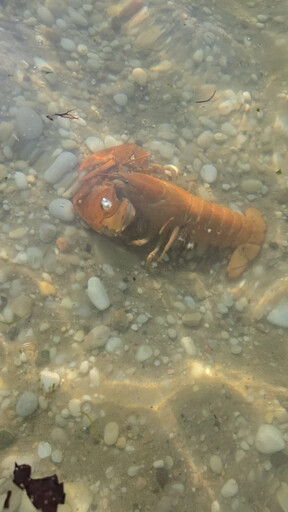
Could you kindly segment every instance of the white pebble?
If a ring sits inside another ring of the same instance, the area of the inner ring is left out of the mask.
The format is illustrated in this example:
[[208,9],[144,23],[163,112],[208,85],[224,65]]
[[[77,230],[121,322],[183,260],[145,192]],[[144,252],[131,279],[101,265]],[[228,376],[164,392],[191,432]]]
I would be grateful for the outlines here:
[[199,135],[197,139],[197,143],[200,147],[204,149],[208,149],[212,142],[214,138],[214,136],[212,132],[208,130],[205,130]]
[[262,183],[260,180],[254,179],[244,179],[243,181],[242,179],[241,186],[240,184],[242,190],[247,193],[257,193],[261,192],[262,188]]
[[54,449],[51,454],[51,458],[54,463],[58,463],[58,464],[62,462],[63,458],[63,454],[61,450],[57,449]]
[[255,442],[255,446],[257,450],[261,453],[266,454],[272,454],[282,450],[285,448],[285,442],[281,432],[278,428],[273,425],[267,424],[262,424],[259,428],[256,435]]
[[70,18],[75,24],[80,26],[81,27],[86,27],[88,26],[88,22],[86,18],[77,10],[71,7],[68,7],[68,11]]
[[96,368],[92,368],[89,373],[89,377],[91,385],[97,387],[99,386],[100,382],[100,374],[98,369]]
[[164,461],[161,459],[154,461],[152,465],[153,465],[153,468],[157,469],[164,468]]
[[81,403],[79,399],[73,398],[75,399],[71,399],[68,403],[68,409],[71,415],[74,417],[80,416],[81,412]]
[[283,512],[288,512],[288,484],[285,482],[281,482],[279,487],[277,489],[276,494],[276,498],[278,503],[280,507]]
[[211,458],[210,456],[209,465],[213,473],[217,474],[221,474],[223,469],[223,464],[220,456],[218,455],[212,455]]
[[110,328],[104,325],[96,325],[86,336],[84,342],[84,346],[85,350],[93,350],[94,348],[98,348],[104,346],[108,340],[110,336]]
[[108,135],[105,136],[104,140],[104,144],[105,148],[114,147],[112,146],[118,145],[120,144],[118,140],[114,137],[113,136],[108,134]]
[[220,102],[218,109],[221,115],[229,115],[234,109],[234,104],[231,100],[227,99],[228,100],[224,100],[221,104]]
[[48,207],[49,209],[50,214],[57,218],[58,219],[65,222],[70,222],[74,220],[75,214],[73,205],[71,201],[67,199],[63,198],[57,198],[53,200],[52,200]]
[[36,394],[34,392],[30,391],[24,391],[19,397],[16,404],[16,413],[17,415],[22,417],[26,417],[34,413],[36,410],[38,406],[38,398]]
[[140,345],[137,350],[136,355],[136,359],[137,361],[142,362],[148,359],[152,356],[153,352],[151,347],[148,345]]
[[128,476],[132,477],[132,478],[136,476],[141,468],[141,466],[137,466],[133,465],[129,467],[127,471]]
[[147,73],[144,69],[140,68],[134,68],[132,72],[132,77],[135,83],[140,86],[145,86],[147,83]]
[[76,46],[73,40],[72,40],[68,38],[62,37],[60,43],[63,49],[67,51],[72,52],[76,50]]
[[85,142],[88,148],[91,152],[95,153],[103,149],[104,149],[104,143],[100,138],[95,136],[90,136],[92,137],[88,137]]
[[163,158],[171,161],[174,155],[175,148],[174,145],[173,145],[168,142],[162,142],[159,146],[158,150],[160,154]]
[[27,189],[28,185],[27,179],[26,175],[22,172],[16,172],[14,176],[15,183],[16,187],[20,190],[24,190]]
[[122,348],[123,344],[122,340],[120,338],[116,337],[111,337],[106,344],[105,347],[106,352],[110,353],[114,353],[119,354]]
[[191,337],[187,336],[181,338],[181,344],[187,354],[193,356],[197,354],[197,349],[195,345],[194,341]]
[[19,138],[30,140],[34,139],[40,136],[43,130],[43,123],[41,118],[32,108],[23,106],[19,108],[16,115],[15,125],[17,134]]
[[40,21],[45,24],[49,26],[53,24],[55,20],[54,19],[54,18],[50,11],[44,6],[39,6],[37,9],[37,15]]
[[221,493],[222,497],[227,498],[234,497],[238,492],[238,485],[235,479],[229,479],[224,485],[221,490]]
[[199,49],[195,51],[192,57],[194,62],[198,64],[202,62],[204,58],[204,53],[202,49]]
[[211,512],[221,512],[221,508],[219,502],[215,500],[215,501],[212,502],[211,507]]
[[106,425],[104,429],[104,442],[107,446],[111,446],[115,444],[117,441],[119,434],[119,425],[114,421],[112,421],[107,424]]
[[217,179],[217,174],[218,174],[217,170],[214,165],[210,164],[204,164],[200,172],[200,175],[204,182],[210,183],[214,183]]
[[61,153],[46,171],[45,170],[44,177],[45,181],[50,184],[54,184],[58,182],[63,178],[65,174],[72,171],[77,164],[77,159],[75,155],[70,152],[66,151]]
[[60,376],[55,372],[50,371],[45,369],[41,371],[40,376],[40,381],[41,387],[44,393],[48,394],[54,391],[59,387],[60,383]]
[[77,47],[77,51],[79,54],[80,55],[87,55],[88,51],[88,47],[87,46],[83,44],[79,44]]
[[40,442],[39,442],[37,451],[38,455],[39,458],[42,459],[46,458],[50,456],[52,451],[51,445],[47,442],[42,441]]
[[116,93],[113,97],[114,102],[119,106],[123,107],[127,105],[128,102],[128,98],[126,94],[122,93]]
[[217,306],[217,311],[221,314],[227,314],[229,310],[228,311],[228,307],[222,303],[218,303]]
[[53,224],[45,223],[41,223],[39,227],[39,240],[45,243],[49,243],[53,241],[51,240],[54,240],[56,236],[56,228]]
[[29,265],[32,269],[39,269],[42,265],[43,259],[43,255],[41,250],[37,247],[28,247],[26,251],[27,261]]
[[87,374],[89,370],[89,361],[85,360],[87,361],[82,361],[79,367],[79,373],[82,374]]
[[229,122],[226,122],[222,124],[221,128],[223,133],[227,135],[228,136],[235,136],[237,133],[237,128]]
[[91,302],[99,311],[103,311],[110,307],[110,301],[106,290],[101,280],[97,277],[91,277],[88,281],[87,293],[89,298]]
[[279,327],[288,327],[288,302],[286,301],[287,302],[283,302],[270,311],[270,312],[267,317],[268,322]]

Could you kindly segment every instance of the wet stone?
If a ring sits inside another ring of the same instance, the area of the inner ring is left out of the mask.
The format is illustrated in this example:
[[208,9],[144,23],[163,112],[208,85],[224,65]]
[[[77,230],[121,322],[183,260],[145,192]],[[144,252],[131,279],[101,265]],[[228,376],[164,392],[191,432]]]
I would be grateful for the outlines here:
[[99,325],[95,327],[88,333],[83,342],[84,347],[86,350],[90,350],[104,346],[107,342],[110,336],[110,328],[104,325]]
[[77,164],[77,160],[76,156],[72,153],[67,151],[65,151],[60,154],[44,173],[44,178],[46,182],[50,184],[54,184],[60,181],[67,173],[72,171]]
[[107,292],[101,280],[97,277],[92,277],[88,280],[87,293],[89,298],[92,303],[99,311],[103,311],[110,307],[110,300],[108,296]]
[[29,296],[22,294],[21,293],[18,297],[14,298],[12,302],[11,303],[11,308],[14,314],[21,318],[28,318],[31,316],[33,307],[33,301]]
[[5,429],[1,429],[0,432],[0,451],[5,449],[10,446],[16,441],[17,437],[15,434],[10,431]]
[[255,442],[255,446],[257,450],[261,453],[266,454],[272,454],[282,450],[285,448],[285,442],[283,438],[282,433],[278,428],[273,425],[267,424],[262,424],[259,428],[256,435]]
[[46,223],[42,223],[39,228],[39,240],[45,243],[49,243],[51,242],[55,239],[56,235],[56,227],[52,224]]
[[38,406],[38,399],[37,394],[31,391],[24,391],[19,397],[16,403],[16,414],[21,417],[25,417],[29,416],[35,412],[37,410]]
[[29,107],[20,107],[17,112],[15,121],[16,131],[19,138],[31,140],[37,138],[42,134],[43,129],[43,125],[41,117],[32,109]]
[[110,446],[115,445],[119,436],[119,426],[116,422],[112,421],[107,424],[106,425],[104,429],[104,443],[108,446]]
[[29,247],[26,252],[27,260],[27,261],[29,265],[32,269],[37,269],[41,268],[43,261],[43,255],[41,250],[37,247]]
[[41,367],[48,365],[50,362],[50,355],[49,350],[43,350],[39,352],[36,358],[35,363],[36,366]]
[[192,312],[194,313],[188,313],[183,315],[182,319],[183,325],[187,326],[188,327],[198,327],[202,319],[202,317],[201,313],[197,312]]
[[57,198],[53,200],[52,200],[50,204],[49,205],[49,211],[51,215],[60,220],[66,222],[70,222],[74,220],[75,215],[74,208],[72,202],[67,199],[63,198]]

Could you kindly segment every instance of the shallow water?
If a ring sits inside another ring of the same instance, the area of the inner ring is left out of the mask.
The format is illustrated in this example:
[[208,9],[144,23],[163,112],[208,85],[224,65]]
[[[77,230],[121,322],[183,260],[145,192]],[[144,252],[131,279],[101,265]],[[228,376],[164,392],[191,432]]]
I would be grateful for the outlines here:
[[[2,3],[0,20],[1,78],[0,161],[0,429],[0,508],[12,488],[10,510],[35,510],[11,484],[14,463],[31,465],[33,479],[56,473],[66,492],[66,504],[57,508],[65,512],[179,511],[212,512],[288,511],[287,441],[288,437],[287,352],[288,303],[287,250],[287,137],[288,133],[286,52],[288,15],[286,3],[220,1],[182,2],[143,1],[142,10],[119,17],[123,4],[97,1],[83,4],[78,0],[34,2],[12,0]],[[230,282],[225,273],[231,250],[174,250],[165,261],[146,272],[144,262],[150,249],[132,247],[89,231],[71,207],[66,210],[67,222],[51,212],[51,201],[62,196],[75,177],[77,165],[59,179],[47,179],[46,171],[63,151],[73,152],[79,164],[94,150],[133,141],[152,153],[151,161],[179,167],[176,183],[206,198],[243,212],[248,205],[261,209],[268,223],[267,237],[259,258],[252,263],[240,279]],[[87,296],[87,282],[93,275],[101,279],[111,305],[100,312]],[[212,163],[217,172],[210,184],[204,181],[203,167]],[[30,412],[25,391],[33,392]]]

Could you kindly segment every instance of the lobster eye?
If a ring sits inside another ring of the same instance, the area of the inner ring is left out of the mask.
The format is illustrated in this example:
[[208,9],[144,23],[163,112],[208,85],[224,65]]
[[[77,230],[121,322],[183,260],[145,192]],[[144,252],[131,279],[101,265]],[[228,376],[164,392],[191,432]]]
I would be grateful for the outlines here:
[[107,211],[108,210],[112,207],[112,202],[108,199],[104,197],[103,197],[100,202],[101,206],[102,209]]

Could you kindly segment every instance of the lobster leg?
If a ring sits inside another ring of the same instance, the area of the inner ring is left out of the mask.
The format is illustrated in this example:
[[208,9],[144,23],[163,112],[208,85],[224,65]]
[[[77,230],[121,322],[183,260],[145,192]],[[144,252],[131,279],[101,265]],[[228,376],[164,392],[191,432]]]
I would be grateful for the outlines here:
[[180,230],[179,226],[176,226],[173,230],[171,235],[163,250],[158,259],[158,261],[160,261],[162,260],[164,256],[171,247],[177,238],[179,234]]
[[[155,258],[161,247],[162,246],[165,235],[164,233],[166,225],[165,224],[164,228],[161,228],[160,232],[160,236],[158,241],[154,249],[149,254],[146,260],[145,268],[149,268],[151,264]],[[171,247],[177,238],[179,234],[180,230],[179,226],[177,226],[173,229],[172,234],[171,234],[160,255],[157,259],[157,261],[161,261],[162,260],[164,256]]]

